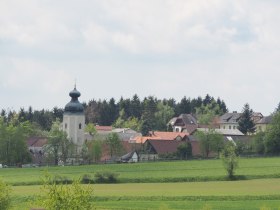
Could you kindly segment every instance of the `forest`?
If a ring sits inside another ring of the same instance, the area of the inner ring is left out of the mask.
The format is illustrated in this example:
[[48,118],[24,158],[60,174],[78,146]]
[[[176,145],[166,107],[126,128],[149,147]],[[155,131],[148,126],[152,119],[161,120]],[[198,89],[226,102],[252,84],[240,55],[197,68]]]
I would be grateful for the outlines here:
[[[96,125],[110,126],[111,125],[115,127],[129,127],[138,131],[140,131],[144,134],[150,130],[167,130],[167,124],[170,119],[183,113],[189,114],[190,113],[198,115],[208,113],[212,111],[214,115],[222,115],[228,111],[226,104],[222,99],[218,98],[216,99],[208,94],[204,98],[200,97],[195,98],[185,97],[178,101],[172,98],[168,99],[159,99],[153,96],[144,97],[142,101],[136,93],[132,98],[126,98],[121,97],[117,102],[113,97],[109,100],[103,100],[101,99],[97,100],[93,99],[88,102],[84,102],[82,103],[85,109],[86,123],[92,123]],[[49,131],[54,121],[58,120],[62,122],[64,108],[55,107],[51,110],[46,109],[38,110],[34,110],[31,105],[27,110],[22,107],[19,111],[2,109],[1,112],[1,116],[4,120],[4,122],[17,124],[18,123],[28,121],[34,125],[40,130]]]

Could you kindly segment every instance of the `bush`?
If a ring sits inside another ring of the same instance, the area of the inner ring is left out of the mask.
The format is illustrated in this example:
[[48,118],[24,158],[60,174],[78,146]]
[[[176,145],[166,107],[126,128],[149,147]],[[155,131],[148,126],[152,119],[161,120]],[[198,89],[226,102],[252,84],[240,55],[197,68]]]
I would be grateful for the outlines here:
[[98,183],[115,183],[117,182],[117,178],[119,174],[109,171],[99,171],[101,172],[96,172],[94,176],[95,178],[95,182]]
[[9,186],[0,180],[0,208],[1,210],[5,210],[9,209],[10,205],[11,205],[11,201],[10,192],[11,190]]
[[71,184],[73,181],[65,176],[55,175],[52,180],[51,182],[57,184]]
[[88,174],[84,174],[81,180],[81,183],[85,184],[89,184],[94,182],[93,181],[90,175]]
[[73,183],[69,185],[57,184],[54,182],[52,182],[53,178],[51,176],[47,175],[46,176],[44,180],[43,190],[46,192],[46,196],[42,198],[42,202],[41,203],[46,209],[51,210],[88,210],[92,209],[91,199],[92,191],[91,187],[89,186],[86,187],[80,184],[79,183],[79,179],[78,181],[74,181]]

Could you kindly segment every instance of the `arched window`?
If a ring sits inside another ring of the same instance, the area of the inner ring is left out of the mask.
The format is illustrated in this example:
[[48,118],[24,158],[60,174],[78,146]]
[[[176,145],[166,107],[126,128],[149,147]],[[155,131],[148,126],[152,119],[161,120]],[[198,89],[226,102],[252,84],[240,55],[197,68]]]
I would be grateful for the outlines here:
[[67,129],[67,123],[65,123],[65,129]]
[[82,124],[80,123],[79,125],[79,129],[82,129]]

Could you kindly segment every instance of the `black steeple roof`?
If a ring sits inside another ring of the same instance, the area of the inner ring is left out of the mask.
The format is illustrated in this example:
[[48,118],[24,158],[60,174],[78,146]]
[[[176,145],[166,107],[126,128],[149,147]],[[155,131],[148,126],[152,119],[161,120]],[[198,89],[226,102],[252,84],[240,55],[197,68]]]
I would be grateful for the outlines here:
[[64,111],[66,113],[74,113],[72,114],[78,113],[76,114],[80,113],[83,114],[84,112],[84,108],[82,104],[80,103],[78,99],[81,95],[81,94],[76,88],[76,84],[74,88],[69,94],[69,96],[72,98],[70,102],[66,104]]

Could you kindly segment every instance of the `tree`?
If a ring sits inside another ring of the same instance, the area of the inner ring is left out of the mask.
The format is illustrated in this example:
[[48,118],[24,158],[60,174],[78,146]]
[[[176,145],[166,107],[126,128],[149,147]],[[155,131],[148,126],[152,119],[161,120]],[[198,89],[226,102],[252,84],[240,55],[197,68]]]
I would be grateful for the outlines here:
[[52,126],[50,132],[49,131],[48,136],[49,154],[50,152],[53,156],[55,165],[59,165],[58,164],[59,159],[61,159],[65,162],[70,155],[73,149],[73,144],[67,137],[67,136],[66,132],[62,131],[60,128],[60,123],[59,121],[55,121]]
[[135,94],[132,99],[131,102],[130,107],[131,105],[131,116],[136,118],[139,119],[141,118],[142,111],[141,108],[141,103],[139,97],[138,98],[137,94]]
[[94,136],[97,132],[95,127],[93,123],[88,123],[85,128],[85,132],[87,132],[92,136]]
[[280,154],[280,112],[276,112],[278,113],[274,114],[271,126],[267,129],[264,139],[265,151],[266,153],[275,154]]
[[124,126],[126,120],[125,113],[124,109],[121,109],[119,113],[119,117],[117,119],[114,123],[114,127],[119,128],[125,127]]
[[93,158],[94,162],[98,163],[96,162],[100,161],[102,154],[102,142],[99,140],[96,140],[92,141],[90,147],[89,154],[91,161]]
[[10,196],[11,188],[9,186],[2,181],[0,179],[0,209],[3,210],[8,210],[10,208],[11,204],[11,194]]
[[167,105],[165,105],[161,102],[157,104],[157,112],[155,114],[155,119],[156,125],[155,130],[167,131],[167,124],[169,120],[173,117],[175,113],[173,108]]
[[62,121],[63,120],[63,116],[64,110],[60,108],[56,107],[54,107],[52,111],[53,115],[53,119],[59,119],[59,121]]
[[214,118],[223,114],[225,113],[219,104],[219,103],[214,100],[216,99],[211,99],[209,103],[208,101],[207,104],[203,104],[195,109],[197,118],[199,123],[202,124],[208,125],[212,123]]
[[6,123],[7,121],[7,116],[5,115],[7,115],[5,110],[3,108],[1,111],[1,116],[4,122]]
[[24,122],[18,123],[17,121],[16,125],[15,125],[11,123],[5,123],[2,117],[0,117],[0,162],[3,162],[4,164],[11,165],[16,165],[16,164],[20,165],[31,161],[31,157],[30,152],[29,152],[27,147],[26,140],[32,133],[33,129],[30,123],[28,122]]
[[47,174],[44,179],[43,191],[44,191],[46,195],[45,195],[41,201],[40,201],[42,206],[49,210],[91,210],[93,206],[92,205],[91,201],[92,195],[93,190],[90,185],[87,185],[86,187],[79,183],[79,180],[73,182],[73,183],[69,185],[57,184],[53,181],[53,177]]
[[198,131],[195,133],[196,138],[199,140],[200,149],[204,157],[208,158],[211,151],[219,153],[223,148],[224,145],[223,136],[212,129],[207,130],[206,132]]
[[143,136],[148,135],[149,131],[154,130],[156,123],[155,114],[157,110],[157,99],[151,96],[148,96],[150,97],[144,99],[143,104],[143,113],[141,119],[141,128],[140,130]]
[[185,95],[182,100],[181,98],[181,101],[178,105],[178,111],[181,115],[181,113],[190,114],[191,112],[191,103],[190,98],[187,99]]
[[192,147],[190,143],[188,142],[183,142],[185,143],[181,143],[177,148],[177,150],[178,156],[182,159],[186,159],[191,157],[192,155]]
[[246,134],[250,133],[254,133],[256,129],[255,124],[252,117],[253,115],[253,111],[250,107],[248,103],[246,103],[243,108],[243,111],[238,122],[239,126],[238,127],[239,130],[246,135]]
[[110,157],[112,158],[119,154],[122,150],[122,146],[121,141],[117,133],[111,133],[107,136],[106,141],[106,142],[109,148],[110,153]]
[[215,98],[211,97],[208,93],[203,100],[203,105],[205,105],[206,107],[206,105],[211,103],[214,99]]
[[262,132],[258,132],[253,138],[253,147],[254,151],[258,154],[264,154],[265,152],[265,137],[266,133],[261,131]]
[[136,131],[140,131],[140,128],[141,124],[140,120],[137,120],[139,119],[135,117],[131,117],[129,118],[124,122],[123,126],[124,128],[128,128],[132,129]]
[[225,147],[221,154],[221,157],[223,161],[224,166],[227,172],[229,179],[233,180],[232,179],[234,178],[234,174],[236,169],[238,166],[238,159],[236,154],[235,147],[232,143],[228,143]]

